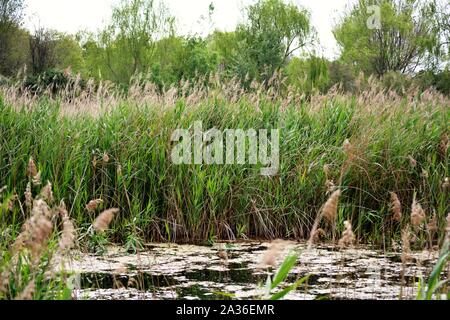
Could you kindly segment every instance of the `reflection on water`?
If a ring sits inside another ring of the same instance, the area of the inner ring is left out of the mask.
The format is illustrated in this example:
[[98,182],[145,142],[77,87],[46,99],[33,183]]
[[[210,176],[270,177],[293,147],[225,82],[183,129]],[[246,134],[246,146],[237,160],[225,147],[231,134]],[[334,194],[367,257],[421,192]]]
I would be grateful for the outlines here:
[[[111,247],[106,255],[98,256],[87,254],[75,253],[73,260],[64,267],[74,272],[77,279],[75,292],[78,299],[249,299],[261,297],[262,289],[270,271],[257,269],[261,256],[269,243],[236,243],[234,244],[219,244],[209,247],[167,244],[152,244],[138,254],[129,254],[119,247]],[[387,253],[363,247],[345,250],[340,250],[331,246],[321,246],[309,251],[304,244],[291,244],[285,251],[296,250],[300,253],[298,263],[289,276],[288,283],[309,274],[307,283],[288,295],[285,299],[399,299],[401,291],[404,298],[411,299],[415,297],[419,277],[429,274],[437,257],[437,252],[415,252],[405,270],[403,280],[401,275],[400,253]],[[219,258],[219,252],[226,247],[228,261]]]

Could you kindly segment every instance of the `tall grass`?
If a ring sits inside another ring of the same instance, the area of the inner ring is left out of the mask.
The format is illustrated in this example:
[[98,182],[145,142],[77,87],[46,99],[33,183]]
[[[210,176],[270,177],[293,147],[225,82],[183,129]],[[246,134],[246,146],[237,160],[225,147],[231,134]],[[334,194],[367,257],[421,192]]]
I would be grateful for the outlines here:
[[[254,238],[307,238],[318,213],[332,192],[337,189],[341,191],[336,221],[341,230],[345,221],[351,221],[354,234],[359,241],[390,244],[390,240],[400,240],[401,226],[409,221],[410,215],[405,212],[399,222],[393,221],[391,194],[395,193],[403,208],[409,208],[414,199],[422,206],[429,221],[434,211],[439,229],[445,228],[445,217],[449,211],[448,188],[443,186],[449,170],[448,142],[450,111],[448,99],[434,92],[411,93],[404,98],[375,88],[352,97],[336,91],[307,98],[293,91],[282,95],[274,87],[265,92],[264,87],[255,85],[250,93],[245,93],[237,84],[216,82],[214,87],[184,86],[159,95],[149,86],[133,86],[126,96],[100,86],[91,92],[66,93],[60,96],[33,96],[16,88],[2,88],[0,95],[0,186],[8,186],[3,197],[11,197],[16,194],[23,200],[27,185],[27,166],[30,156],[34,159],[43,181],[52,181],[55,198],[64,200],[72,217],[80,228],[88,228],[102,208],[119,208],[120,212],[112,223],[112,240],[125,242],[130,239],[202,243],[219,239]],[[205,129],[216,127],[220,129],[280,129],[280,171],[276,177],[260,177],[260,165],[174,165],[170,159],[171,147],[170,136],[176,128],[189,128],[196,120],[201,120]],[[0,209],[0,225],[11,234],[17,234],[24,218],[18,205]],[[92,199],[102,199],[93,211],[85,207]],[[351,155],[342,147],[346,141],[352,143]],[[437,243],[440,239],[436,236],[430,243]]]

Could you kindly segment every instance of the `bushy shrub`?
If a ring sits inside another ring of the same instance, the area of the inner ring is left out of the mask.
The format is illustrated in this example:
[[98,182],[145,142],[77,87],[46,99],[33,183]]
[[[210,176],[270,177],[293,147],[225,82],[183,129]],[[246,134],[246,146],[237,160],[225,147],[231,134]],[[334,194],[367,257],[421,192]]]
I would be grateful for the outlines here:
[[285,68],[285,72],[287,76],[289,85],[290,85],[308,95],[309,95],[317,91],[322,92],[326,92],[329,88],[330,83],[329,78],[328,62],[326,59],[319,57],[313,56],[306,59],[293,58]]
[[424,89],[432,87],[438,91],[445,95],[450,95],[450,69],[446,69],[436,73],[429,71],[425,71],[417,74],[414,80],[421,89]]
[[381,83],[386,90],[393,91],[400,95],[404,95],[414,84],[413,78],[407,75],[402,74],[398,72],[394,72],[392,71],[387,73],[380,79]]
[[10,80],[6,77],[5,77],[0,74],[0,86],[2,85],[6,85],[10,83]]
[[62,90],[67,89],[73,90],[75,85],[79,85],[82,89],[85,85],[85,81],[81,79],[77,79],[72,76],[68,72],[55,69],[50,69],[38,75],[28,75],[25,79],[23,85],[26,89],[32,92],[37,93],[42,93],[46,91],[55,94]]
[[355,83],[356,78],[355,73],[351,66],[337,61],[333,61],[328,65],[329,71],[329,83],[330,87],[336,85],[340,85],[343,90],[349,92],[354,92],[356,88]]

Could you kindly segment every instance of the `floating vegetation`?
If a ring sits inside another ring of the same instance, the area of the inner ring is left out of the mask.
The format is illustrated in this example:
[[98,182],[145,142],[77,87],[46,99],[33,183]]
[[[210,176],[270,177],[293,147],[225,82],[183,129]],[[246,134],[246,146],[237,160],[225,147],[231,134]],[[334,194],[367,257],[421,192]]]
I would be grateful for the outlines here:
[[[311,250],[306,250],[306,244],[290,243],[284,246],[271,270],[260,268],[260,261],[264,261],[266,253],[274,250],[274,246],[280,251],[279,244],[247,242],[229,244],[227,248],[228,264],[224,265],[218,254],[222,248],[221,244],[208,247],[187,245],[159,244],[148,245],[146,250],[137,255],[130,255],[118,247],[109,247],[107,254],[100,256],[78,253],[74,261],[66,267],[79,278],[75,293],[76,299],[206,299],[258,299],[264,292],[264,286],[268,275],[272,274],[291,250],[299,252],[298,261],[279,290],[308,275],[308,279],[294,290],[288,293],[284,299],[398,299],[402,290],[404,299],[416,299],[419,278],[429,274],[438,258],[438,252],[410,252],[404,276],[405,282],[402,289],[400,274],[402,268],[401,253],[384,252],[366,247],[358,247],[342,250],[330,245],[322,245]],[[126,272],[120,273],[114,271],[126,265]]]

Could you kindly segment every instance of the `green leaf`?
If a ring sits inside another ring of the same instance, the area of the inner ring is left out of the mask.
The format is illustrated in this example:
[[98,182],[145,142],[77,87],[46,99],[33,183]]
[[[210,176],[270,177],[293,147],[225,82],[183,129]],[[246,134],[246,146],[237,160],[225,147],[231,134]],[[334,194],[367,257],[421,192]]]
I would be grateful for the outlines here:
[[285,280],[289,273],[296,263],[298,258],[298,254],[296,253],[292,253],[287,256],[282,264],[274,277],[274,278],[271,285],[271,289],[275,288],[281,283]]
[[427,292],[426,297],[427,300],[431,300],[433,295],[436,291],[438,288],[439,275],[440,275],[442,271],[450,256],[450,252],[448,251],[441,255],[432,272],[429,279],[428,284],[428,288]]
[[271,300],[280,300],[290,292],[296,290],[298,286],[299,286],[303,283],[309,279],[310,275],[307,275],[293,284],[294,285],[291,285],[279,292],[273,295],[270,299]]

